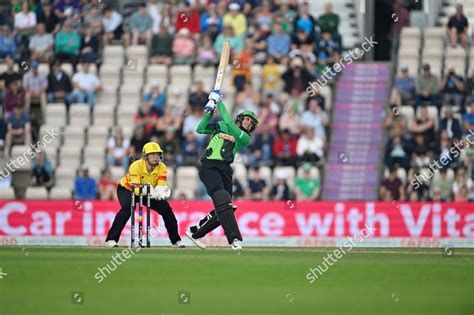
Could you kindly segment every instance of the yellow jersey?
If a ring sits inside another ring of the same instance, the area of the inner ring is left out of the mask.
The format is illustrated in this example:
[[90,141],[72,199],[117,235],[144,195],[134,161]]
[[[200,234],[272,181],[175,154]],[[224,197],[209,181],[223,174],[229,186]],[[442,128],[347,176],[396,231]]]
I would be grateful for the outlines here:
[[[129,190],[131,190],[131,184],[150,184],[154,187],[158,186],[167,186],[167,168],[165,164],[161,162],[153,169],[151,173],[148,172],[145,159],[141,158],[130,165],[128,173],[120,179],[120,185],[124,187]],[[135,194],[138,195],[138,188],[135,189]]]

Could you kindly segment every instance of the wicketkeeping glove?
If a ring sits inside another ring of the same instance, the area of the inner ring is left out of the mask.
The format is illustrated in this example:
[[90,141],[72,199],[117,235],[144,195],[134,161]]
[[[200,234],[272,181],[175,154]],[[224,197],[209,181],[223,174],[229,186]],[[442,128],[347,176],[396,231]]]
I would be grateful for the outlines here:
[[164,200],[169,198],[171,194],[171,190],[167,187],[169,186],[157,186],[153,189],[152,190],[150,195],[152,199],[163,200]]

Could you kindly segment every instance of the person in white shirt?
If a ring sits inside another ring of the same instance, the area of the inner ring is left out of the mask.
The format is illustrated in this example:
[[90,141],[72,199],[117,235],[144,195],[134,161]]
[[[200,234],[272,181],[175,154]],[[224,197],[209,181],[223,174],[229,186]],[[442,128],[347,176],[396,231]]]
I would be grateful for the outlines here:
[[305,131],[302,136],[298,139],[296,151],[300,161],[312,162],[316,162],[321,161],[324,156],[323,149],[324,151],[324,142],[323,137],[319,136],[315,136],[314,129],[309,127]]
[[153,22],[152,29],[152,33],[156,35],[159,31],[159,27],[162,19],[161,14],[162,7],[161,6],[157,1],[158,0],[149,0],[148,4],[147,5],[147,10],[148,14],[152,17]]
[[72,78],[73,88],[74,89],[68,100],[69,103],[87,103],[92,109],[95,104],[96,97],[96,93],[102,90],[101,82],[97,75],[89,72],[90,64],[91,63],[85,62],[82,65],[82,70],[76,73]]
[[128,137],[124,137],[121,129],[118,126],[114,131],[113,136],[108,139],[107,144],[107,163],[108,167],[121,166],[124,170],[128,169],[129,163],[128,151],[130,144],[130,140]]
[[33,32],[35,27],[37,23],[36,15],[34,12],[30,12],[28,1],[24,1],[22,5],[22,10],[15,14],[14,21],[14,27],[16,31],[22,42],[22,43],[26,43]]
[[113,40],[120,40],[124,38],[123,23],[123,18],[121,14],[114,10],[110,6],[104,7],[102,22],[104,32],[104,36],[103,38],[104,42],[104,46],[108,44]]
[[31,39],[29,43],[29,47],[31,54],[31,59],[39,60],[46,63],[50,63],[53,56],[54,39],[52,35],[46,32],[45,26],[42,22],[36,26],[36,33]]

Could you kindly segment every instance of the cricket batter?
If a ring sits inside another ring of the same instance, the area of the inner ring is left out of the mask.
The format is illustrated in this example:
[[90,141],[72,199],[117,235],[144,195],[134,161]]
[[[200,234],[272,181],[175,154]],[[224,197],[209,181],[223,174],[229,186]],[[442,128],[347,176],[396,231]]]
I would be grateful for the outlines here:
[[[178,227],[176,218],[167,200],[170,196],[171,192],[167,185],[167,167],[162,161],[163,152],[158,143],[154,142],[147,142],[142,149],[142,158],[134,162],[130,165],[128,173],[120,180],[117,189],[117,195],[121,208],[117,214],[106,238],[106,247],[117,247],[120,235],[131,214],[131,205],[132,201],[131,190],[131,184],[151,184],[150,194],[151,198],[150,207],[161,215],[165,224],[171,242],[174,247],[179,248],[186,247],[181,243],[181,239],[178,233]],[[137,186],[134,193],[138,196],[139,191]],[[143,195],[146,195],[146,188],[143,188]]]
[[[212,137],[201,160],[202,164],[199,171],[199,176],[213,202],[215,210],[211,211],[197,226],[193,226],[185,234],[199,247],[204,250],[205,246],[199,239],[222,224],[227,239],[233,250],[241,250],[242,237],[234,215],[235,207],[232,206],[232,176],[233,172],[231,165],[237,152],[250,142],[250,135],[258,125],[257,116],[251,111],[245,111],[237,115],[235,122],[227,111],[225,106],[222,102],[222,95],[215,90],[210,93],[208,102],[204,108],[206,113],[197,128],[197,133],[204,134],[212,134]],[[216,103],[223,120],[216,123],[210,123],[213,116]]]

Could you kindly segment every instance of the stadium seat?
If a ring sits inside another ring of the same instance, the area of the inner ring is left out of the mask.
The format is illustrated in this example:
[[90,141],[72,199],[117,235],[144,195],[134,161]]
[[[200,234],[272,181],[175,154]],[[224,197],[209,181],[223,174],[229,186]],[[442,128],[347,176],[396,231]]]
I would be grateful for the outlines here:
[[198,174],[198,170],[196,167],[192,166],[182,166],[177,168],[176,175],[176,187],[175,189],[181,188],[182,189],[187,189],[195,193],[196,190],[198,186],[198,182],[199,178]]
[[89,125],[90,123],[90,107],[86,104],[78,103],[74,103],[73,105],[72,103],[69,112],[69,124],[75,126],[80,126],[85,127]]
[[69,63],[63,63],[61,64],[61,68],[72,80],[72,76],[74,75],[73,65]]
[[195,192],[190,190],[186,188],[176,188],[172,191],[172,195],[171,198],[177,200],[179,200],[182,196],[183,195],[185,196],[185,200],[194,200],[195,198]]
[[109,136],[109,125],[104,123],[103,124],[101,120],[97,120],[98,124],[91,126],[88,127],[87,136],[87,144],[90,145],[101,145],[105,147],[107,140]]
[[167,167],[167,184],[169,188],[173,190],[175,186],[175,173],[173,168],[171,167]]
[[14,190],[12,187],[8,187],[0,189],[0,200],[8,200],[15,199],[15,195]]
[[114,166],[109,168],[111,172],[112,178],[113,180],[118,182],[126,173],[126,172],[122,167],[118,166]]
[[273,181],[275,181],[276,177],[276,175],[280,173],[285,174],[287,179],[286,180],[291,189],[293,187],[296,175],[296,172],[294,167],[290,166],[278,166],[274,168],[273,173]]
[[159,85],[161,90],[167,89],[169,71],[167,66],[165,65],[150,65],[147,67],[146,82],[149,84],[153,82],[157,82]]
[[51,125],[43,125],[40,127],[39,136],[40,141],[44,141],[45,145],[50,146],[58,147],[61,145],[62,139],[62,128],[58,128],[57,126]]
[[137,114],[138,108],[129,104],[125,105],[122,105],[118,106],[117,111],[117,125],[120,126],[133,126],[134,116]]
[[406,117],[407,121],[407,126],[410,126],[411,124],[415,118],[415,112],[413,106],[409,105],[403,105],[400,110],[400,114]]
[[209,91],[213,89],[215,81],[216,76],[216,72],[214,67],[204,67],[201,65],[196,65],[194,68],[194,78],[193,82],[200,81],[202,81],[204,86],[204,90]]
[[104,65],[102,65],[102,67],[105,65],[112,65],[117,68],[120,69],[124,62],[125,53],[125,50],[123,46],[113,45],[106,45],[103,50],[103,61]]
[[53,200],[70,200],[72,197],[71,189],[68,187],[58,186],[56,186],[52,188],[50,192],[50,199]]
[[43,150],[45,152],[46,156],[49,160],[53,167],[53,170],[57,165],[59,160],[58,147],[54,146],[47,145]]
[[106,160],[106,154],[105,156],[106,150],[105,145],[87,145],[84,149],[84,164],[96,167],[100,169],[104,168]]
[[[261,178],[265,180],[267,184],[267,187],[271,187],[272,183],[272,171],[270,167],[266,166],[261,166],[259,169],[260,174]],[[250,172],[248,177],[253,176],[253,172]]]
[[233,176],[242,184],[247,184],[246,182],[248,177],[247,176],[247,169],[245,165],[243,164],[237,163],[233,163],[232,166],[234,172]]
[[80,160],[81,158],[82,147],[80,146],[62,146],[60,149],[60,162],[62,165],[62,161],[67,160]]
[[45,114],[45,124],[58,127],[62,127],[66,125],[67,121],[67,115],[66,108],[65,104],[61,103],[50,103],[46,105]]
[[48,198],[48,193],[45,187],[28,187],[26,190],[25,199],[30,200],[47,200]]

